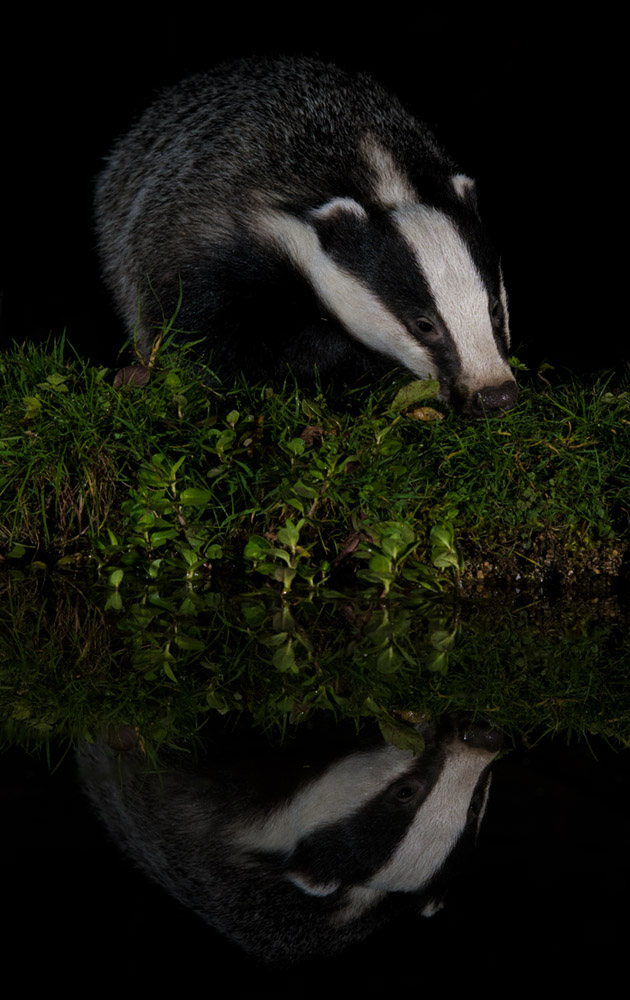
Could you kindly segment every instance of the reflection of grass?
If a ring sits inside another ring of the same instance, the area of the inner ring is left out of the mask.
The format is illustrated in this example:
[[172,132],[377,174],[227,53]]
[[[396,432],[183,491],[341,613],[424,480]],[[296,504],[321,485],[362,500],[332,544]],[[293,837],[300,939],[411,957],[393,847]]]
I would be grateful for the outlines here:
[[148,382],[115,388],[109,373],[81,363],[62,342],[48,349],[20,348],[0,357],[3,407],[0,417],[0,551],[8,568],[1,605],[0,706],[12,736],[77,735],[132,722],[157,740],[193,730],[209,711],[248,708],[263,726],[307,717],[316,709],[377,717],[387,727],[410,713],[470,707],[517,731],[599,732],[628,742],[627,673],[616,625],[593,625],[580,613],[542,625],[495,604],[466,605],[482,576],[498,585],[553,579],[590,581],[592,573],[615,574],[628,550],[630,397],[617,386],[572,384],[541,392],[526,390],[519,405],[502,419],[469,422],[418,403],[417,388],[387,383],[326,398],[323,394],[240,385],[223,387],[180,352],[162,355]]
[[89,588],[73,574],[13,571],[0,578],[0,711],[5,737],[17,742],[45,741],[54,736],[75,739],[130,724],[137,727],[148,745],[191,735],[213,712],[246,711],[263,727],[280,728],[307,720],[319,711],[356,719],[375,717],[388,732],[407,722],[449,711],[469,710],[490,719],[503,729],[531,740],[548,731],[568,738],[598,734],[616,743],[630,744],[629,644],[626,624],[606,601],[586,608],[574,600],[567,605],[508,608],[493,601],[457,602],[439,595],[370,599],[359,589],[341,596],[282,596],[262,581],[250,580],[244,592],[220,593],[206,583],[168,588],[136,580],[123,583],[120,610],[106,613],[107,586]]

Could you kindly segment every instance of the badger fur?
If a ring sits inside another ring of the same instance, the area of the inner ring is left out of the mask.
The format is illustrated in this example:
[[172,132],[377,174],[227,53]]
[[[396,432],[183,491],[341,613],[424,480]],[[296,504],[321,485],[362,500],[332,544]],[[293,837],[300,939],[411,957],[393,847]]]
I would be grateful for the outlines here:
[[165,92],[116,146],[96,187],[97,234],[104,276],[130,333],[146,358],[163,323],[177,313],[175,327],[207,342],[212,367],[225,377],[241,371],[254,380],[275,379],[290,368],[298,380],[351,380],[401,365],[419,378],[438,377],[442,398],[470,416],[512,407],[518,392],[507,361],[509,338],[507,303],[499,262],[482,229],[472,180],[458,172],[429,131],[373,80],[310,59],[243,60],[191,78]]
[[203,757],[195,762],[188,753],[163,755],[159,768],[151,770],[136,748],[117,753],[105,741],[82,747],[79,759],[83,785],[116,841],[147,874],[211,925],[254,954],[268,961],[291,962],[308,956],[333,953],[366,936],[384,920],[401,911],[430,916],[440,907],[450,868],[477,832],[486,806],[491,763],[501,745],[501,735],[492,727],[454,716],[437,725],[424,725],[425,750],[417,755],[387,744],[371,733],[351,741],[324,728],[284,749],[270,748],[246,733],[221,730],[211,733]]

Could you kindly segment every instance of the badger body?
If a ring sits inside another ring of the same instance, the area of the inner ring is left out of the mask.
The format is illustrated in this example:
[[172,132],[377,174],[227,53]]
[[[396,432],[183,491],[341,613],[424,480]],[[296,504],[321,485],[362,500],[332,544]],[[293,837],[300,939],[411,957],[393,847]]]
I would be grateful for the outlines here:
[[282,378],[289,367],[298,380],[351,381],[364,374],[402,366],[419,378],[438,377],[443,398],[470,415],[511,407],[517,390],[506,359],[509,342],[507,303],[498,259],[484,233],[477,208],[473,181],[458,171],[430,133],[371,79],[311,60],[287,58],[269,61],[243,60],[191,78],[164,93],[117,144],[96,186],[97,233],[104,276],[125,322],[145,358],[163,322],[176,315],[175,328],[207,342],[210,364],[222,377],[241,372],[256,380]]
[[430,916],[441,907],[451,868],[475,839],[486,807],[492,761],[501,745],[501,734],[490,726],[454,716],[421,727],[426,747],[418,754],[384,743],[379,733],[331,732],[328,725],[282,748],[270,747],[254,735],[218,722],[207,737],[203,755],[166,752],[152,768],[133,745],[117,753],[106,741],[81,746],[79,761],[83,786],[118,845],[154,880],[208,923],[248,951],[268,961],[292,962],[313,955],[332,954],[363,938],[385,920],[399,914]]

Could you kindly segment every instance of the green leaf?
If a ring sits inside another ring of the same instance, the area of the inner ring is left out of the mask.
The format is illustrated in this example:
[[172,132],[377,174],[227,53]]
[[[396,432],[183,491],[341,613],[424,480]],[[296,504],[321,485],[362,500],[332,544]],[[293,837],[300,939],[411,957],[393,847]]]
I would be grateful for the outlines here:
[[191,487],[192,488],[185,489],[180,495],[180,500],[182,504],[196,506],[205,506],[209,501],[212,495],[212,492],[204,489]]
[[169,659],[164,659],[162,663],[162,667],[164,672],[169,679],[175,683],[177,683],[176,677],[168,660]]
[[233,445],[236,438],[236,432],[231,429],[226,429],[219,434],[215,442],[215,447],[217,452],[220,456]]
[[105,605],[105,610],[112,610],[119,611],[123,610],[124,605],[123,604],[122,598],[118,590],[115,590],[107,599]]
[[421,753],[424,749],[425,743],[424,739],[415,727],[405,724],[396,722],[390,718],[381,718],[378,724],[382,735],[386,742],[402,750],[410,750],[415,754]]
[[189,567],[196,566],[201,564],[197,554],[194,550],[185,548],[181,549],[181,553],[184,559]]
[[36,396],[26,396],[22,399],[25,406],[25,419],[32,419],[40,415],[42,411],[42,402],[40,398]]
[[299,673],[299,669],[295,660],[291,639],[285,645],[276,650],[272,661],[275,668],[281,672]]
[[398,412],[418,403],[436,399],[439,392],[439,382],[433,379],[427,379],[414,381],[401,388],[392,401],[391,410]]
[[379,554],[374,554],[369,561],[369,568],[373,573],[386,575],[389,576],[392,570],[392,565],[389,559]]
[[287,520],[286,525],[278,530],[278,539],[283,545],[287,545],[293,552],[298,543],[300,531],[303,521],[298,522],[297,527],[291,520]]
[[163,544],[168,540],[176,537],[177,533],[176,529],[163,529],[152,532],[150,539],[152,547],[157,547]]
[[446,675],[448,664],[448,652],[443,652],[433,651],[428,656],[425,662],[425,665],[428,670],[432,672],[438,672]]
[[437,545],[441,545],[448,548],[452,547],[454,535],[453,534],[453,530],[451,525],[445,524],[447,525],[436,525],[431,529],[430,536],[431,542]]
[[190,650],[201,651],[206,648],[206,643],[200,639],[180,634],[179,634],[174,637],[174,643],[179,647],[183,649]]
[[381,536],[380,543],[384,553],[395,561],[401,553],[407,548],[407,543],[400,533],[393,531]]
[[284,448],[297,457],[303,455],[305,448],[305,441],[299,437],[284,442]]
[[319,495],[319,491],[312,487],[304,483],[299,479],[293,486],[293,492],[299,496],[311,499],[316,499]]
[[441,652],[448,652],[453,648],[456,636],[456,632],[451,632],[444,630],[436,630],[430,634],[430,642],[433,647]]
[[246,625],[251,628],[261,625],[266,620],[266,609],[264,605],[259,603],[254,604],[244,603],[241,608]]
[[223,697],[216,692],[212,691],[209,691],[206,696],[206,702],[209,708],[215,710],[221,714],[225,714],[229,711],[229,706]]
[[402,658],[393,646],[389,646],[380,653],[377,659],[377,667],[380,672],[389,674],[397,671],[401,664]]
[[433,564],[438,568],[450,568],[459,569],[459,562],[457,554],[453,552],[443,552],[434,556],[432,560]]
[[264,557],[269,556],[272,545],[268,540],[259,536],[251,536],[246,544],[244,551],[244,558],[256,561]]

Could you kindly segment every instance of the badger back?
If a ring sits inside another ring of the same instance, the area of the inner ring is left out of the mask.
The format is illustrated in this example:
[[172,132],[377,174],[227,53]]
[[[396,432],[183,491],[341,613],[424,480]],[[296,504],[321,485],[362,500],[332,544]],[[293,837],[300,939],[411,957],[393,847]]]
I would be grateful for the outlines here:
[[509,335],[506,297],[498,260],[481,227],[472,180],[459,173],[431,134],[375,82],[308,59],[241,62],[186,81],[160,97],[115,149],[97,187],[97,228],[104,273],[130,331],[136,329],[141,349],[147,354],[159,324],[175,309],[181,286],[182,304],[176,326],[207,337],[214,367],[227,374],[240,370],[256,378],[282,375],[288,364],[298,376],[353,379],[364,370],[402,365],[418,377],[434,376],[440,380],[442,397],[470,414],[510,407],[517,393],[507,360]]

